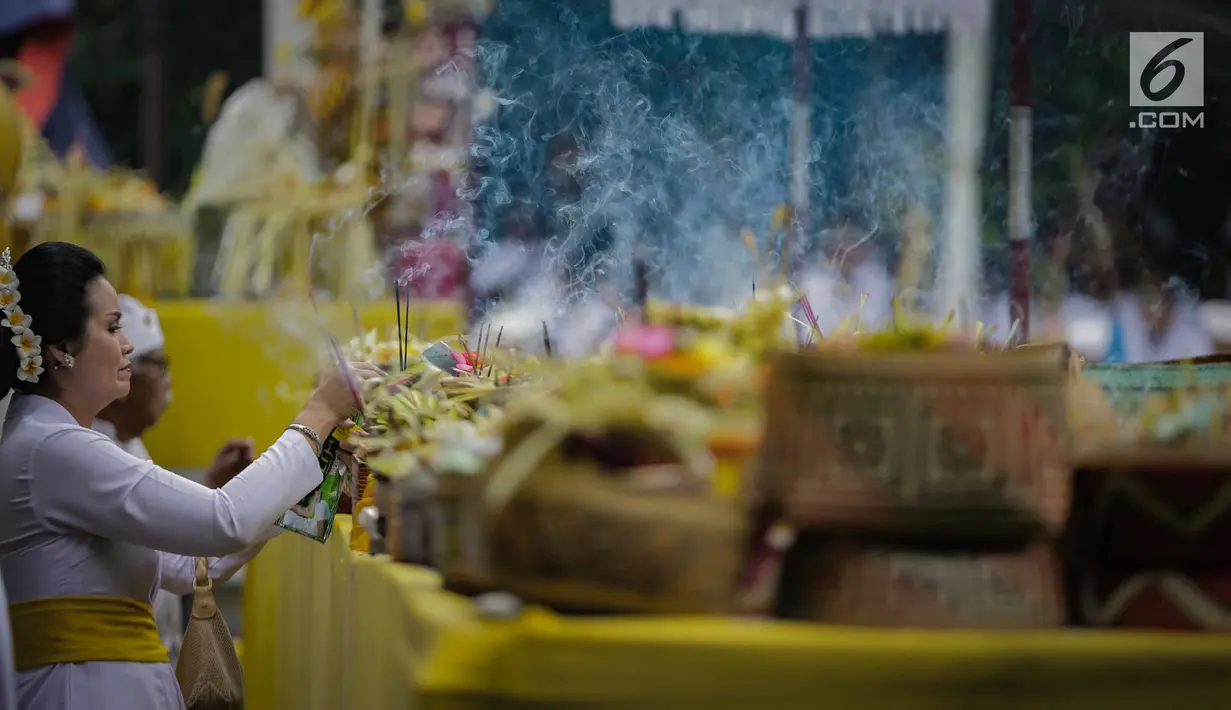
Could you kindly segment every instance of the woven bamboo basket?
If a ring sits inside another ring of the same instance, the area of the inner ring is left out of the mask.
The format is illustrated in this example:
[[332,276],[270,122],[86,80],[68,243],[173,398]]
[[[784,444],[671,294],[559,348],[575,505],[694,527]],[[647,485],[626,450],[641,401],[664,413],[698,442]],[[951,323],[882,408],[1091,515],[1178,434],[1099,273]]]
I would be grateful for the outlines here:
[[767,395],[767,433],[761,463],[759,492],[771,503],[778,503],[801,529],[879,535],[884,534],[951,538],[1029,538],[1041,532],[1058,534],[1066,520],[1070,496],[1066,410],[1067,352],[1061,347],[1023,349],[1007,353],[924,353],[828,355],[784,353],[773,356]]
[[[506,452],[492,463],[484,493],[484,508],[492,582],[526,599],[569,610],[644,613],[725,613],[732,610],[747,539],[747,520],[740,505],[734,500],[712,496],[708,485],[693,489],[650,492],[631,484],[637,470],[604,470],[594,461],[565,455],[570,430],[544,425],[517,442],[506,441]],[[514,491],[497,496],[497,482],[511,477],[522,481]],[[510,472],[510,466],[528,467],[524,475]]]

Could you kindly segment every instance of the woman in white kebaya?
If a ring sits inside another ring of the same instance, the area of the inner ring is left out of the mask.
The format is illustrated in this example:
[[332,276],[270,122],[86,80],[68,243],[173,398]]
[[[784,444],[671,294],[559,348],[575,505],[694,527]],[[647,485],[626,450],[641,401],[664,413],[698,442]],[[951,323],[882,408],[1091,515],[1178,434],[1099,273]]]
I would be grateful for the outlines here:
[[[121,293],[119,300],[123,330],[133,347],[129,357],[132,366],[129,393],[105,407],[91,427],[108,436],[124,451],[142,460],[152,460],[140,437],[157,423],[171,402],[171,380],[168,357],[164,351],[165,340],[157,313],[132,297]],[[253,461],[253,442],[249,439],[233,439],[222,446],[202,482],[211,489],[221,488]],[[184,615],[180,597],[162,588],[154,600],[154,612],[160,635],[174,665],[183,641]],[[260,546],[253,546],[245,552],[250,557],[259,552]],[[225,578],[221,570],[215,570],[215,579]],[[243,555],[232,558],[235,563],[244,562]]]
[[[105,277],[102,263],[86,249],[63,243],[45,243],[32,248],[14,265],[0,257],[0,329],[6,337],[0,349],[0,395],[15,389],[0,442],[0,569],[7,592],[17,671],[17,707],[21,710],[180,710],[184,703],[155,624],[151,603],[159,588],[182,594],[192,591],[192,557],[209,557],[211,576],[226,576],[251,555],[247,552],[273,535],[273,521],[323,480],[317,461],[320,441],[356,408],[343,371],[325,377],[299,415],[278,440],[239,475],[214,491],[132,455],[90,426],[103,409],[130,390],[132,344],[123,332],[118,295]],[[352,375],[365,381],[382,375],[374,365],[353,364]]]

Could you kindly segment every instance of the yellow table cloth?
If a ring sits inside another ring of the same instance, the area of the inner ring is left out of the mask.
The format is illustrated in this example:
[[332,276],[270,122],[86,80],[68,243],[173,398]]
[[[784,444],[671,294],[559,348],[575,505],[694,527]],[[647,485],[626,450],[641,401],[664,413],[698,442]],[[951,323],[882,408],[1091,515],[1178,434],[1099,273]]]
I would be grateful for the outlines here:
[[[1231,636],[1088,631],[1014,632],[872,630],[729,618],[568,618],[531,608],[514,621],[484,621],[469,600],[443,591],[434,572],[346,551],[345,521],[326,546],[284,535],[262,556],[248,578],[253,587],[245,625],[251,708],[375,709],[415,707],[430,710],[593,707],[677,710],[681,708],[783,710],[824,708],[870,710],[1147,710],[1219,707],[1231,694]],[[273,682],[252,674],[272,672]]]

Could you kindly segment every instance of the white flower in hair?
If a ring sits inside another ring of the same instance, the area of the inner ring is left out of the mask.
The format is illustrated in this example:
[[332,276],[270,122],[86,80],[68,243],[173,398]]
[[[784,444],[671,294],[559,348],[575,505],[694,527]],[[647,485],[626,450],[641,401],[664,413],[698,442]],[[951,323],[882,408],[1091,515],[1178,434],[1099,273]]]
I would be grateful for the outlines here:
[[20,293],[15,290],[0,290],[0,309],[6,312],[16,306],[21,299]]
[[43,358],[37,355],[32,357],[22,359],[18,372],[18,378],[23,381],[33,383],[37,383],[40,375],[45,371],[42,366]]
[[11,338],[11,342],[15,345],[20,357],[25,359],[41,355],[41,337],[28,330]]
[[7,317],[0,321],[0,325],[13,331],[14,334],[21,334],[32,325],[32,319],[29,315],[25,314],[19,306],[14,306],[10,309],[6,309]]
[[0,255],[0,290],[5,291],[15,290],[19,284],[11,263],[11,252],[9,248],[5,248]]

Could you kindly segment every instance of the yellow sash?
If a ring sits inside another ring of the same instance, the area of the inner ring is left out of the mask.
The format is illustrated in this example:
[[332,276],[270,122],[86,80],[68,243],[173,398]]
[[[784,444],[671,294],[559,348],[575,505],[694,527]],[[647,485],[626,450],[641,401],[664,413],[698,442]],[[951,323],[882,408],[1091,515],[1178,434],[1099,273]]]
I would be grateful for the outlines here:
[[159,637],[151,605],[133,599],[117,597],[70,596],[29,600],[9,605],[13,635],[16,670],[23,671],[60,663],[95,662],[169,663],[168,652]]

